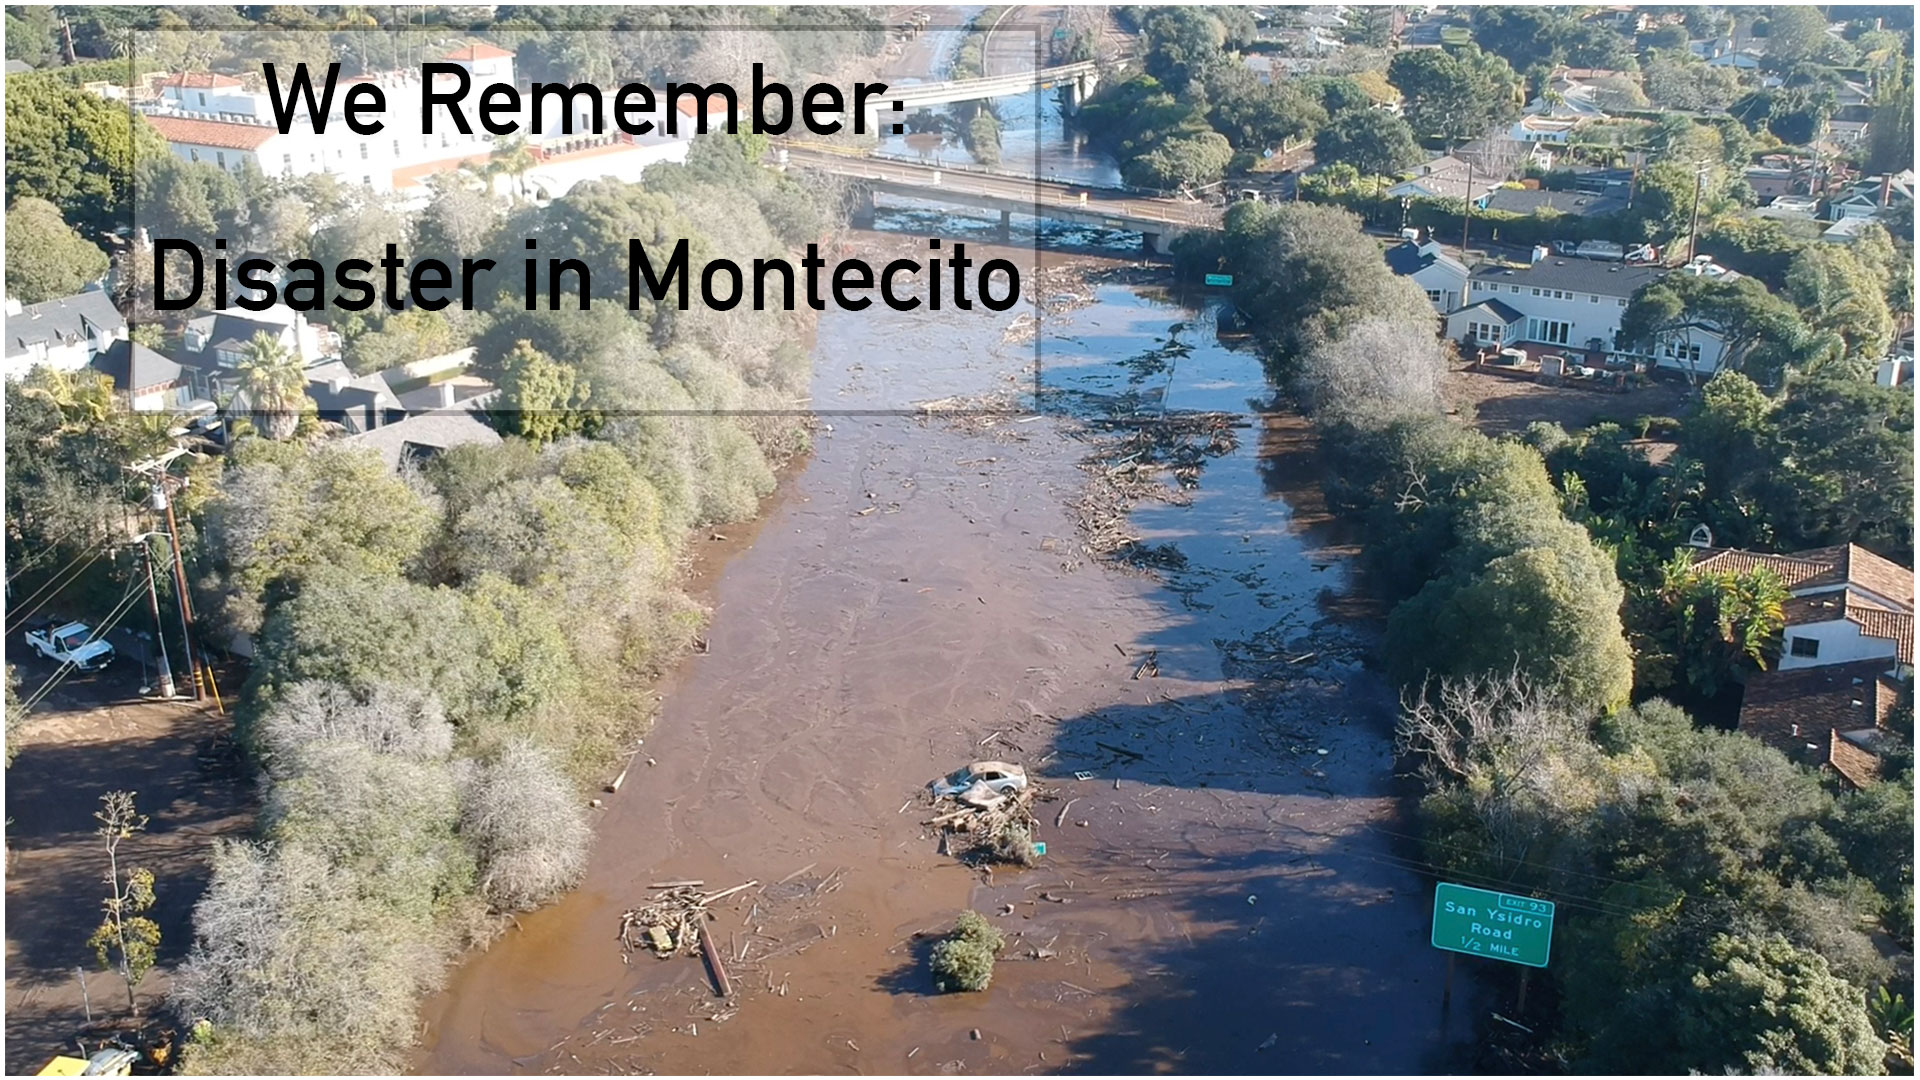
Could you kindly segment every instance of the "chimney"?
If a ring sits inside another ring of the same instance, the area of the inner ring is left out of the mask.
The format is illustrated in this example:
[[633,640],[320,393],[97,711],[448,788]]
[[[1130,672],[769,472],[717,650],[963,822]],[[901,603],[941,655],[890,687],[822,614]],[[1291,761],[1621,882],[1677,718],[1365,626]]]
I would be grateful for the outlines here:
[[1550,253],[1549,249],[1543,245],[1536,245],[1531,249],[1530,261],[1530,265],[1537,264],[1546,259]]
[[1892,175],[1889,173],[1883,175],[1881,185],[1878,204],[1882,209],[1889,205]]
[[452,408],[455,404],[455,387],[451,381],[436,384],[437,396],[437,407],[443,409]]

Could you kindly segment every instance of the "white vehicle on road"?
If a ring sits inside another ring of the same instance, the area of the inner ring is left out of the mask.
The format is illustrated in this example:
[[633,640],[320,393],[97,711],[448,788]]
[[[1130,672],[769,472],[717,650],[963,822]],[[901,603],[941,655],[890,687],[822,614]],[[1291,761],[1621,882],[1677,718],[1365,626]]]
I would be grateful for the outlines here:
[[47,659],[90,671],[102,669],[115,658],[115,650],[110,642],[95,639],[95,633],[87,624],[75,621],[55,626],[27,631],[26,638],[28,645]]

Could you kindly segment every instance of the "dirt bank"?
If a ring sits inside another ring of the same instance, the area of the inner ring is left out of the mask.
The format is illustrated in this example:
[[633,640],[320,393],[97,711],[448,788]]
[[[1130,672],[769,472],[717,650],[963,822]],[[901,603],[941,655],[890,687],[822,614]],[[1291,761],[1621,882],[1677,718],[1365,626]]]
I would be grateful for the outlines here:
[[[1450,1031],[1438,1003],[1443,963],[1426,944],[1426,887],[1413,871],[1387,749],[1388,696],[1356,660],[1364,642],[1321,607],[1347,587],[1342,550],[1291,514],[1252,437],[1204,468],[1190,504],[1136,510],[1142,535],[1185,553],[1185,564],[1157,578],[1108,571],[1083,559],[1066,505],[1084,482],[1079,424],[1014,416],[972,433],[900,416],[833,416],[813,456],[714,584],[710,648],[665,685],[661,717],[622,792],[608,801],[585,886],[469,960],[427,1010],[422,1072],[1014,1072],[1025,1071],[1404,1072],[1434,1069],[1467,1025],[1458,999]],[[1118,287],[1042,330],[1042,380],[1089,397],[1112,390],[1176,409],[1252,408],[1259,377],[1183,310],[1149,303]],[[816,345],[816,405],[884,408],[899,400],[993,391],[1030,379],[1031,348],[1002,345],[1010,318],[951,312],[905,320],[830,313]],[[942,855],[908,802],[929,778],[982,755],[1024,760],[1059,797],[1038,807],[1047,854],[1033,870],[974,873]],[[719,905],[712,931],[738,965],[735,1003],[713,999],[698,961],[621,955],[618,919],[658,882],[687,878],[718,888],[761,882]],[[934,996],[924,973],[925,938],[968,905],[989,914],[1011,940],[988,993]],[[1150,655],[1160,674],[1133,677]]]

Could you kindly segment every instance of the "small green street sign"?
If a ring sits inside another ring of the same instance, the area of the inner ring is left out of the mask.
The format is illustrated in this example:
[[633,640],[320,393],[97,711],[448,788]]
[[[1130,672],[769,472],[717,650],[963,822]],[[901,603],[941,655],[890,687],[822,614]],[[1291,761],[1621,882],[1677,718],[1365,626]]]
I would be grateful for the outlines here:
[[1547,968],[1555,907],[1552,902],[1442,882],[1436,887],[1430,944],[1439,949],[1487,957],[1532,967]]
[[1226,274],[1209,273],[1205,275],[1205,286],[1221,286],[1225,287],[1232,286],[1234,280],[1232,275]]

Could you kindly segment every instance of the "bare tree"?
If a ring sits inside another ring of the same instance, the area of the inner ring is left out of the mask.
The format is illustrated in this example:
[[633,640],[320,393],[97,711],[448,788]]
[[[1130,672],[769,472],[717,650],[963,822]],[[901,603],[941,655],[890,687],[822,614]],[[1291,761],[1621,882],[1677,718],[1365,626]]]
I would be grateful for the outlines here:
[[161,936],[158,924],[141,914],[154,906],[153,874],[145,868],[130,867],[122,875],[118,848],[123,841],[146,828],[149,819],[135,810],[134,792],[116,791],[101,796],[102,809],[94,815],[100,823],[95,832],[104,840],[110,867],[105,878],[109,891],[103,902],[105,916],[88,941],[103,967],[117,966],[126,983],[129,1012],[137,1012],[135,988],[154,965]]
[[1592,746],[1585,738],[1585,721],[1564,703],[1514,670],[1439,680],[1402,699],[1403,715],[1395,736],[1400,753],[1419,759],[1421,773],[1435,789],[1454,784],[1466,797],[1487,838],[1485,855],[1497,862],[1526,859],[1545,823],[1558,810],[1560,787],[1571,761],[1579,761]]
[[452,753],[453,730],[436,695],[412,688],[376,686],[360,692],[335,684],[304,682],[288,687],[265,710],[253,729],[254,745],[268,775],[283,777],[295,766],[300,749],[317,742],[346,742],[381,753],[419,761],[443,760]]
[[1304,389],[1317,411],[1337,419],[1359,421],[1402,413],[1434,414],[1440,411],[1442,378],[1448,363],[1441,344],[1432,334],[1384,317],[1370,317],[1350,327],[1335,339],[1318,344],[1308,352],[1301,374]]
[[568,780],[548,755],[527,741],[510,744],[493,762],[474,770],[463,799],[461,831],[475,849],[481,864],[480,891],[499,910],[528,910],[576,883],[585,868],[590,831],[582,808]]

